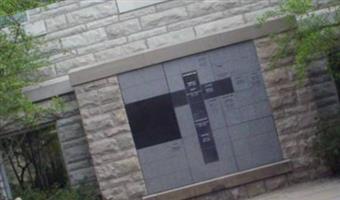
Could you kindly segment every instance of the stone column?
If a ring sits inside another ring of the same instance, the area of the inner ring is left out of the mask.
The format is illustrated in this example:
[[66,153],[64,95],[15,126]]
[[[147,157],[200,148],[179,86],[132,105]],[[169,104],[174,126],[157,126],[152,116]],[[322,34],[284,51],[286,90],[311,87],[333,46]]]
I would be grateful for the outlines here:
[[59,140],[61,144],[64,162],[65,162],[65,165],[71,185],[76,186],[80,184],[87,184],[96,183],[96,180],[89,151],[87,142],[84,131],[82,127],[81,118],[79,114],[78,115],[66,117],[61,119],[57,121],[57,129]]
[[128,122],[119,87],[117,77],[113,77],[104,79],[81,85],[75,87],[76,94],[87,140],[89,145],[89,149],[93,162],[96,176],[101,193],[106,200],[132,200],[139,199],[146,194],[146,188],[143,179],[141,170],[132,136]]

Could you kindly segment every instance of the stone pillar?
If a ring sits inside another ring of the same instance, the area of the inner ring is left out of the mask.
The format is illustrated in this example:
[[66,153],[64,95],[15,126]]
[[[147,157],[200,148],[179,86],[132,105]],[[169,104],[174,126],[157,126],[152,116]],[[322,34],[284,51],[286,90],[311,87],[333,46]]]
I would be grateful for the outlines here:
[[59,140],[61,144],[63,156],[66,168],[71,185],[76,186],[80,184],[96,183],[96,180],[93,167],[91,158],[89,152],[87,141],[83,130],[80,116],[78,115],[66,117],[61,119],[57,121],[57,129]]
[[146,189],[143,178],[131,132],[128,122],[119,87],[116,76],[110,78],[104,79],[81,85],[75,87],[76,94],[87,140],[89,145],[89,150],[92,157],[95,172],[101,193],[106,200],[132,200],[139,199],[146,194]]
[[278,61],[273,69],[270,67],[271,59],[277,47],[275,42],[268,38],[263,38],[255,41],[256,46],[259,59],[262,69],[267,91],[272,107],[281,146],[285,159],[291,159],[293,164],[293,172],[288,179],[293,182],[320,177],[329,171],[313,153],[313,140],[318,130],[320,119],[325,111],[330,114],[328,111],[333,109],[332,113],[339,105],[337,99],[335,86],[333,81],[325,71],[326,62],[317,61],[313,63],[314,67],[310,68],[316,73],[311,73],[309,77],[301,83],[297,80],[296,75],[292,69],[294,58],[293,54]]
[[[69,181],[72,186],[77,186],[81,184],[96,184],[96,180],[87,142],[83,128],[80,115],[76,98],[74,93],[70,93],[62,96],[61,97],[64,105],[64,109],[61,118],[56,121],[56,129],[61,147],[63,158],[68,175]],[[46,103],[50,103],[48,100]]]

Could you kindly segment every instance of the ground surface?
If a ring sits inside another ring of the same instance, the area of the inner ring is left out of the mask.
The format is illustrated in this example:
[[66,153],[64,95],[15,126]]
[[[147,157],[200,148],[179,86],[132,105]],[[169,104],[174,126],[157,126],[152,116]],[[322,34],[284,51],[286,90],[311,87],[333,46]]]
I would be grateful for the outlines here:
[[286,188],[269,193],[250,199],[253,200],[340,200],[340,178],[336,179],[331,179],[314,181],[312,182],[295,185],[290,186]]

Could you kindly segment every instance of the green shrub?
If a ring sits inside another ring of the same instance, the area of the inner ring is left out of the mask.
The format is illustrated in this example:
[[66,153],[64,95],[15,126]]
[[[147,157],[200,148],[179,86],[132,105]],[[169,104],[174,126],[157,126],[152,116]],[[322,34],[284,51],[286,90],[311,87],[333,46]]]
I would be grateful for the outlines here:
[[340,119],[336,119],[338,120],[333,120],[329,122],[323,123],[320,125],[321,129],[319,130],[322,130],[318,133],[316,138],[314,148],[315,146],[315,151],[318,156],[325,161],[327,166],[331,169],[334,174],[340,174]]
[[41,191],[43,190],[31,189],[19,190],[15,191],[14,196],[14,198],[19,197],[23,200],[100,200],[100,198],[98,194],[94,188],[90,186],[81,186],[79,187],[74,189],[69,187],[70,188],[64,188],[62,189],[58,188],[49,190]]

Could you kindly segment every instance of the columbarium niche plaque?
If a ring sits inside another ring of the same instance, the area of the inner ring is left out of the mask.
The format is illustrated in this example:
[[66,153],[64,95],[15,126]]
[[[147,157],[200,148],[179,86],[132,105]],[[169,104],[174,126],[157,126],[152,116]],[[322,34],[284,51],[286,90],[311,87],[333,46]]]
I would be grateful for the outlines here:
[[130,125],[149,194],[167,190],[256,167],[281,160],[282,155],[278,141],[273,119],[256,54],[255,48],[252,42],[246,42],[231,46],[175,60],[119,75],[119,81]]
[[198,139],[200,144],[200,146],[205,163],[209,163],[213,162],[218,161],[218,156],[216,147],[214,139],[212,133],[211,129],[208,115],[206,109],[203,97],[203,92],[200,84],[198,79],[197,70],[192,72],[184,73],[183,76],[183,81],[184,81],[186,97],[189,103],[196,131],[198,135]]

